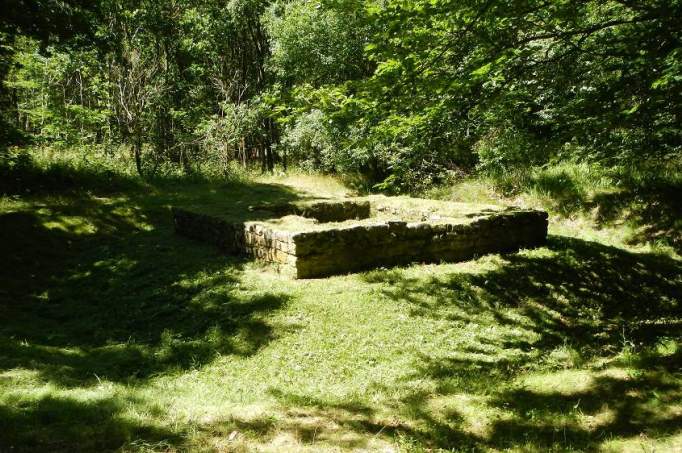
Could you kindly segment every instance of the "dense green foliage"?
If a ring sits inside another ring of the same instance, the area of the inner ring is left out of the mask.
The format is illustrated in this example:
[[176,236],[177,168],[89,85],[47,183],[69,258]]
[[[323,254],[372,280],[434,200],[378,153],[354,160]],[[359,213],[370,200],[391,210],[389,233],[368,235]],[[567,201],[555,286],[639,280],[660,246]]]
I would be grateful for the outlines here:
[[[153,175],[165,164],[178,165],[188,173],[206,169],[223,174],[231,161],[260,162],[264,170],[292,161],[325,171],[362,174],[381,189],[412,190],[454,175],[480,170],[493,174],[561,160],[598,161],[607,166],[641,164],[678,165],[682,143],[682,33],[679,26],[682,4],[679,0],[589,1],[391,0],[384,2],[352,0],[275,0],[187,1],[167,0],[160,2],[103,2],[93,11],[74,3],[61,4],[71,14],[45,28],[10,13],[3,23],[3,120],[32,140],[51,145],[80,143],[102,145],[117,153],[131,148],[140,174]],[[30,3],[44,15],[59,14],[49,1]]]

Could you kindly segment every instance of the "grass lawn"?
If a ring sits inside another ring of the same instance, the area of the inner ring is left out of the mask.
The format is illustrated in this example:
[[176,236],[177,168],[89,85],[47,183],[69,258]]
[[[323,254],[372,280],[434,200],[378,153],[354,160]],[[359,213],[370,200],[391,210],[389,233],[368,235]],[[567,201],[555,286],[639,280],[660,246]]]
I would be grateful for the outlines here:
[[[153,185],[87,185],[72,190],[10,191],[0,201],[0,451],[341,451],[682,451],[682,356],[681,333],[682,263],[675,249],[636,245],[626,240],[624,224],[598,228],[586,217],[553,215],[548,246],[509,255],[492,255],[459,264],[418,265],[315,280],[291,280],[258,263],[220,255],[214,248],[174,235],[168,207],[173,204],[210,204],[240,213],[251,203],[295,200],[313,195],[340,196],[346,190],[330,178],[298,176],[246,179],[226,184],[164,182]],[[438,196],[464,199],[452,191]]]

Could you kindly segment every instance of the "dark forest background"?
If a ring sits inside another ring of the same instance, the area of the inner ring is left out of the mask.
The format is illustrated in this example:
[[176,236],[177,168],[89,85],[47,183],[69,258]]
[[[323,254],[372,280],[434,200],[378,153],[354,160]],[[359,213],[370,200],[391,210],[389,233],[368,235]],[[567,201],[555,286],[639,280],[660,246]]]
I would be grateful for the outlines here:
[[309,1],[227,0],[99,1],[9,0],[0,22],[2,142],[6,145],[35,145],[62,148],[85,147],[95,153],[134,160],[137,173],[147,178],[162,172],[229,174],[235,163],[269,170],[290,165],[344,175],[360,175],[372,188],[410,192],[464,174],[502,175],[564,161],[589,163],[605,168],[637,168],[657,171],[679,166],[682,138],[682,2],[676,0],[541,1],[537,0],[393,0],[377,1],[339,0]]

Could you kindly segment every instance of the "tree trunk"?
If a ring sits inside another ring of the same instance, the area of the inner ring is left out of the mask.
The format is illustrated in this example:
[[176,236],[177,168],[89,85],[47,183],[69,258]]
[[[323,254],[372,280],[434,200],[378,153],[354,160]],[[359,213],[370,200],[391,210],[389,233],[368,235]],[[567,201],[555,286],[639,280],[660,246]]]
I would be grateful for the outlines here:
[[142,153],[142,142],[140,134],[136,132],[133,146],[136,168],[136,169],[140,177],[144,177],[142,166],[141,151]]

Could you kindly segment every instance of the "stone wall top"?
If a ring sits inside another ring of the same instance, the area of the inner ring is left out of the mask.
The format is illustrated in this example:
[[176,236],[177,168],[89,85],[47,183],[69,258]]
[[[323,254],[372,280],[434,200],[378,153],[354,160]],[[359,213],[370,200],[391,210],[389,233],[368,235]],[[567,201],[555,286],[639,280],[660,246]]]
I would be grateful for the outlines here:
[[263,211],[272,213],[274,217],[293,215],[315,219],[320,222],[337,222],[355,219],[364,219],[370,217],[370,204],[369,200],[355,199],[345,199],[341,200],[308,200],[285,203],[271,204],[265,203],[248,207],[250,211]]

